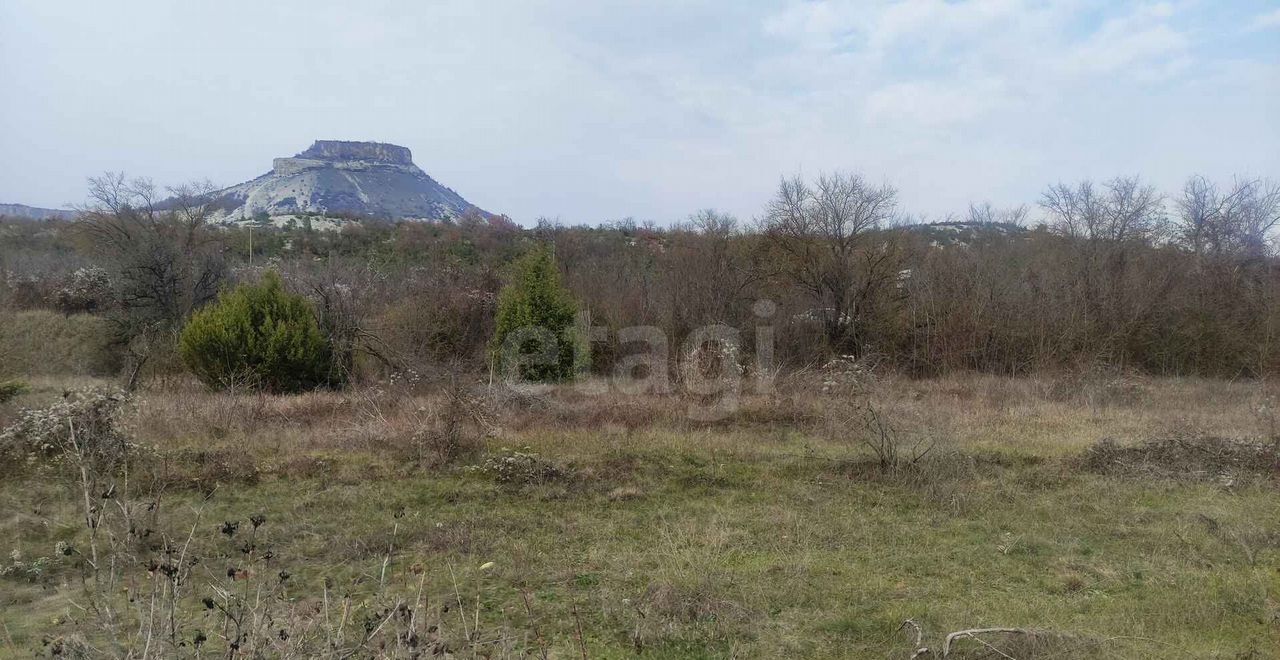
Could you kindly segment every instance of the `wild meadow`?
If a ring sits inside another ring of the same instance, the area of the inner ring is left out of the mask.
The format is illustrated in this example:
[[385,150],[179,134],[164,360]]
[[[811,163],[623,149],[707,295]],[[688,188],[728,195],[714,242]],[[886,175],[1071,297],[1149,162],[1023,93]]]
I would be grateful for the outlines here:
[[[7,557],[0,574],[4,656],[256,657],[942,657],[948,634],[971,629],[1016,628],[953,638],[947,658],[1272,658],[1280,639],[1280,507],[1276,507],[1275,398],[1258,383],[1090,374],[1025,379],[962,374],[923,381],[849,371],[833,376],[817,370],[783,379],[772,395],[746,395],[735,413],[715,422],[690,422],[687,396],[583,395],[567,386],[534,396],[510,394],[481,380],[444,385],[376,384],[340,391],[284,395],[239,391],[211,392],[191,380],[174,380],[109,403],[72,393],[101,382],[83,378],[41,378],[2,407],[5,421],[52,404],[83,433],[118,434],[120,456],[90,456],[65,446],[45,450],[49,459],[8,465],[0,492]],[[105,461],[128,461],[127,479],[92,473]]]

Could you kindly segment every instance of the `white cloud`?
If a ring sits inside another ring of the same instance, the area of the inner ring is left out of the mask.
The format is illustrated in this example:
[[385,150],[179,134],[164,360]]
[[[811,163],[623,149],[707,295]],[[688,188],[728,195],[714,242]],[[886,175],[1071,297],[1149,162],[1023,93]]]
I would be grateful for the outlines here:
[[1130,14],[1111,18],[1085,40],[1071,48],[1061,62],[1068,73],[1103,74],[1126,71],[1140,78],[1155,78],[1162,77],[1187,64],[1190,43],[1188,37],[1168,23],[1175,13],[1172,5],[1162,3],[1140,7]]
[[1116,3],[1105,0],[815,0],[778,5],[764,0],[655,0],[601,5],[563,0],[440,0],[406,6],[394,0],[370,0],[357,8],[311,0],[280,0],[264,10],[249,0],[205,6],[140,0],[123,10],[87,0],[11,0],[0,5],[0,84],[25,100],[0,107],[0,135],[0,151],[25,157],[0,166],[0,200],[56,205],[82,197],[84,175],[120,167],[170,183],[198,175],[229,184],[261,172],[273,156],[288,155],[317,138],[379,139],[405,143],[426,171],[486,208],[529,220],[543,213],[585,223],[627,215],[666,221],[713,204],[747,217],[758,212],[780,174],[847,168],[899,184],[907,209],[937,215],[963,207],[972,197],[1010,204],[1034,199],[1045,182],[1138,171],[1168,177],[1241,171],[1280,175],[1276,50],[1261,36],[1223,46],[1251,21],[1210,2]]
[[1105,8],[1081,0],[1053,3],[1030,3],[1023,0],[974,0],[967,2],[916,0],[874,3],[823,0],[793,4],[763,20],[765,32],[796,47],[771,65],[811,92],[813,100],[835,104],[841,112],[851,103],[859,106],[865,119],[878,124],[890,119],[902,125],[916,124],[922,129],[970,122],[1074,92],[1121,77],[1141,84],[1167,80],[1193,65],[1190,37],[1175,25],[1181,8],[1166,1],[1106,12],[1106,18],[1090,30],[1080,28],[1082,17]]
[[1250,29],[1254,31],[1260,31],[1280,28],[1280,9],[1276,9],[1256,16],[1250,25]]
[[936,47],[948,42],[978,38],[1002,23],[1016,18],[1027,10],[1022,0],[972,0],[968,2],[946,2],[942,0],[906,0],[887,5],[870,30],[869,48],[878,51],[913,42],[922,43]]
[[875,90],[868,96],[865,104],[867,119],[873,123],[905,122],[910,126],[922,128],[937,128],[973,121],[1009,103],[1005,83],[996,77],[975,80],[895,82]]

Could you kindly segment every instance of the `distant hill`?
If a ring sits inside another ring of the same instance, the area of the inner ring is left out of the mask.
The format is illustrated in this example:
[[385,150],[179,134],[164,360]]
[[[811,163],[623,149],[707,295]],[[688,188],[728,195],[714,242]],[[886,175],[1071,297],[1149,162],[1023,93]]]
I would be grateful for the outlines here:
[[274,159],[271,171],[257,178],[217,192],[223,219],[232,222],[267,218],[275,220],[313,214],[356,217],[439,220],[475,213],[490,216],[457,193],[434,180],[414,164],[409,148],[385,143],[320,140],[294,157]]
[[906,231],[919,234],[927,238],[932,246],[939,247],[970,245],[998,239],[1028,236],[1029,229],[1017,224],[1000,222],[984,222],[950,221],[942,222],[907,225],[902,228]]
[[21,204],[0,204],[0,217],[12,217],[35,220],[60,219],[69,219],[75,216],[75,211],[34,207]]

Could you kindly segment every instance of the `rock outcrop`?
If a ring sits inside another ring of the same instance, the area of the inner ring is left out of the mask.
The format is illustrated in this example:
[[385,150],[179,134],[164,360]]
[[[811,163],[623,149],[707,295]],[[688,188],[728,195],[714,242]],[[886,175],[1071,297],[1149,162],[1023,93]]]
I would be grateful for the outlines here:
[[296,157],[300,158],[330,161],[363,161],[412,166],[411,151],[405,147],[385,143],[320,140]]
[[219,204],[229,222],[259,218],[314,214],[399,219],[440,220],[475,213],[490,215],[467,201],[454,191],[438,183],[413,163],[410,149],[386,143],[320,140],[293,158],[274,158],[272,171],[250,181],[219,191]]

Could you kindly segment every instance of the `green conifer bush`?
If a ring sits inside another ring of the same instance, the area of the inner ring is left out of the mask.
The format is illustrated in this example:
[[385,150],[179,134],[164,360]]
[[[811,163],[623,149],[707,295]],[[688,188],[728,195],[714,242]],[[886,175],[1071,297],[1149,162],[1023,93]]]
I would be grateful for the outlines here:
[[585,364],[586,354],[575,325],[577,305],[571,294],[562,284],[552,251],[546,246],[538,246],[514,263],[515,278],[499,295],[493,351],[495,361],[504,374],[531,381],[547,382],[571,379],[577,370]]
[[259,284],[245,284],[221,295],[217,301],[194,314],[183,329],[179,341],[179,353],[184,363],[202,382],[217,389],[243,385],[278,393],[301,392],[323,386],[340,384],[341,374],[332,373],[331,347],[319,328],[311,306],[304,297],[286,292],[277,273],[269,271]]

